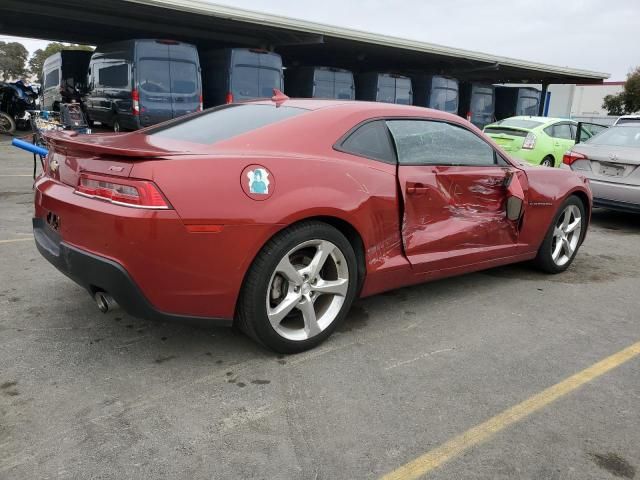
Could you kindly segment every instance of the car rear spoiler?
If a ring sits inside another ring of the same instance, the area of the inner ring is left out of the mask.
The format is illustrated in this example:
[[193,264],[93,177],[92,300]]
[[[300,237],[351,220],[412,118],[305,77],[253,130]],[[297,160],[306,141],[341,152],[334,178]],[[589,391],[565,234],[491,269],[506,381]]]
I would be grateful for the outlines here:
[[63,131],[61,132],[45,132],[43,135],[48,146],[52,146],[56,150],[68,150],[85,152],[100,156],[112,156],[132,158],[152,158],[193,154],[195,152],[181,151],[174,151],[149,146],[149,148],[132,148],[127,145],[126,136],[129,134],[111,135],[106,136],[98,135],[84,135],[80,138],[77,132],[71,131]]

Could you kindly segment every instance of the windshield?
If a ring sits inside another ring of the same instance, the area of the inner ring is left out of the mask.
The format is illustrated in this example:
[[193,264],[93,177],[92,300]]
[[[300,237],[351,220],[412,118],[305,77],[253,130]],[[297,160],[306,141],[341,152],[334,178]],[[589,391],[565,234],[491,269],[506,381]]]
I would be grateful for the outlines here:
[[532,129],[544,124],[542,122],[531,120],[522,119],[514,118],[509,118],[497,122],[493,125],[499,125],[505,127],[512,127],[528,129]]
[[198,115],[185,117],[161,126],[147,130],[147,134],[156,137],[188,142],[210,145],[292,117],[303,113],[309,110],[300,108],[262,104],[231,104],[210,109]]
[[614,126],[587,140],[585,143],[596,145],[601,145],[627,147],[640,148],[640,124],[634,125],[629,124],[624,126]]

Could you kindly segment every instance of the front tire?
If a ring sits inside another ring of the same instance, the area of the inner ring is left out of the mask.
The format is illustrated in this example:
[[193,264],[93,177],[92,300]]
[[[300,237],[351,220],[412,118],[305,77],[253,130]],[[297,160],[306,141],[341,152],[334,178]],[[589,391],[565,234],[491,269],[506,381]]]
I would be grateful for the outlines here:
[[237,321],[240,328],[248,335],[267,347],[279,353],[295,353],[311,349],[325,340],[345,318],[356,294],[358,282],[356,257],[352,246],[342,233],[330,225],[321,222],[307,221],[293,226],[278,234],[264,246],[247,273],[239,301]]
[[16,124],[13,118],[9,115],[3,112],[0,112],[0,134],[14,135],[16,128]]
[[586,215],[584,203],[575,196],[570,196],[562,205],[558,211],[550,228],[538,252],[535,262],[540,269],[548,273],[559,273],[565,271],[572,263],[586,233]]

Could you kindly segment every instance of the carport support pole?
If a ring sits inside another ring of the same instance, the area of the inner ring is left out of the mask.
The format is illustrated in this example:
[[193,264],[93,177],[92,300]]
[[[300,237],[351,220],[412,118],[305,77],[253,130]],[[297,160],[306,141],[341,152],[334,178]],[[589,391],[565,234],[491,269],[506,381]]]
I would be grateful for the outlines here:
[[546,100],[547,100],[547,93],[549,85],[548,83],[542,83],[542,88],[540,100],[539,104],[539,108],[538,115],[540,116],[544,116]]

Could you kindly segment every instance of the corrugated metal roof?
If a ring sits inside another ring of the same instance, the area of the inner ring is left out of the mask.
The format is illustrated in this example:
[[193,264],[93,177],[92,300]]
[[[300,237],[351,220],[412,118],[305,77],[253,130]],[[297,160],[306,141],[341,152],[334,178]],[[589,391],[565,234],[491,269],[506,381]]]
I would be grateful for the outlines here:
[[249,10],[215,4],[200,0],[126,0],[126,1],[150,6],[183,11],[235,21],[248,23],[275,28],[320,35],[370,44],[402,49],[434,55],[498,64],[503,67],[508,67],[529,70],[540,71],[553,75],[599,80],[608,78],[611,74],[545,64],[467,50],[379,34],[329,25]]

